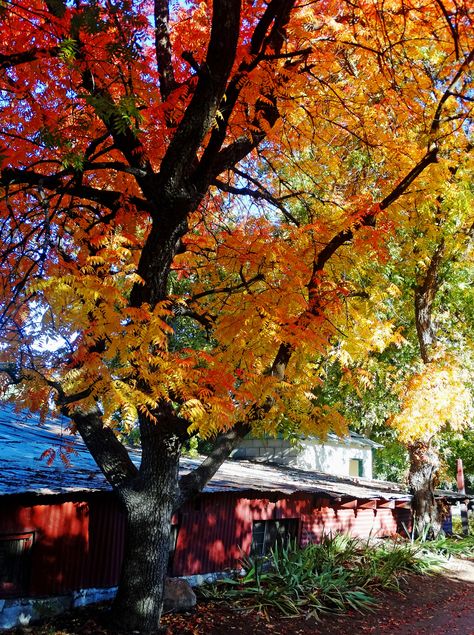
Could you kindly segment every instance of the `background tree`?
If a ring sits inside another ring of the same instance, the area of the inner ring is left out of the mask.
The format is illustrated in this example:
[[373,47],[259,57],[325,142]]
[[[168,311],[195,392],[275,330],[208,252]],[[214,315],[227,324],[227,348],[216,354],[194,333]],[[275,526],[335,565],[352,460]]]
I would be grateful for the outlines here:
[[[439,455],[440,445],[447,456],[460,447],[456,433],[472,426],[474,417],[473,402],[472,293],[467,281],[472,277],[473,194],[469,176],[472,172],[472,160],[468,154],[465,163],[445,183],[442,193],[434,203],[422,199],[406,212],[407,224],[401,220],[395,233],[387,239],[388,259],[383,266],[369,266],[353,275],[353,287],[362,289],[349,304],[348,311],[354,326],[349,330],[347,322],[339,326],[352,333],[350,338],[339,340],[333,356],[336,361],[330,367],[330,377],[321,394],[333,402],[341,398],[344,414],[365,432],[388,444],[386,452],[395,465],[383,476],[400,478],[405,470],[413,496],[413,507],[419,532],[436,531],[441,527],[433,491],[439,482],[443,457]],[[363,308],[364,303],[372,307],[370,335],[353,339],[354,329],[365,329],[370,312]],[[363,354],[362,342],[375,341],[377,346],[368,357]],[[407,449],[409,464],[405,460],[400,442]],[[341,360],[347,365],[341,370]]]
[[[473,323],[465,322],[462,328],[457,327],[457,337],[451,337],[447,316],[451,313],[449,303],[445,301],[440,307],[436,300],[445,279],[449,280],[449,272],[458,260],[468,260],[462,264],[472,269],[472,240],[474,236],[474,227],[472,213],[472,200],[469,195],[470,211],[458,203],[457,214],[452,214],[456,201],[450,197],[449,202],[438,199],[434,224],[439,230],[435,246],[420,267],[422,271],[416,278],[413,292],[415,324],[422,368],[410,378],[402,402],[402,409],[392,420],[392,424],[399,432],[400,437],[407,445],[410,459],[409,484],[413,494],[412,505],[415,517],[415,525],[418,532],[438,533],[441,523],[434,497],[434,490],[439,482],[440,461],[438,451],[440,434],[448,424],[453,432],[473,425],[474,416],[473,395],[468,389],[473,380],[472,343],[470,336],[462,338],[462,332],[472,328]],[[436,308],[443,310],[444,333],[436,323]],[[450,207],[451,223],[445,212],[447,203]],[[456,190],[456,185],[451,179],[448,183],[451,190]],[[456,220],[453,228],[454,215]]]
[[[313,355],[326,350],[350,290],[345,280],[348,264],[358,266],[381,253],[381,239],[415,196],[435,198],[451,167],[460,162],[468,142],[473,31],[467,4],[444,5],[440,0],[408,4],[392,0],[382,7],[368,0],[355,3],[221,0],[170,5],[167,1],[8,0],[2,4],[1,99],[1,350],[4,385],[15,384],[14,399],[44,413],[52,402],[70,418],[127,512],[127,540],[115,614],[122,628],[153,630],[159,623],[171,514],[210,479],[241,437],[251,429],[276,430],[285,415],[305,430],[324,432],[333,422],[330,411],[315,404],[312,391],[319,378]],[[178,479],[180,449],[197,431],[213,440],[213,451],[193,473]],[[119,437],[137,421],[142,451],[141,467],[136,469]],[[288,180],[298,173],[296,189]]]

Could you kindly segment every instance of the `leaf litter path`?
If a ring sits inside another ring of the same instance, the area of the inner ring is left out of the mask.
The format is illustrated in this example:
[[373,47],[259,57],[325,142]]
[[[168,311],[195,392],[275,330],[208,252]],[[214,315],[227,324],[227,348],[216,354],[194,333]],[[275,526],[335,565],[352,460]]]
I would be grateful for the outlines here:
[[[403,593],[385,592],[379,595],[379,604],[374,612],[362,615],[352,612],[339,616],[328,616],[320,622],[303,619],[283,619],[275,617],[269,621],[256,614],[243,614],[229,605],[202,601],[194,613],[181,615],[166,615],[163,619],[163,632],[167,635],[396,635],[474,635],[474,562],[453,559],[442,574],[434,576],[408,576],[402,585]],[[108,607],[103,605],[96,607],[86,607],[47,621],[38,626],[10,630],[5,633],[19,635],[121,635],[120,631],[106,628],[105,621]]]

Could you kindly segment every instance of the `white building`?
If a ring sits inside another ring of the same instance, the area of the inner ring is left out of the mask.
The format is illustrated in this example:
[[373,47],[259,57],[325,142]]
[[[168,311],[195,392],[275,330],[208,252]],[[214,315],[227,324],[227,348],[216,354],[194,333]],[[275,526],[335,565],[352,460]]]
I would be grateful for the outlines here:
[[332,434],[328,434],[324,442],[317,438],[311,437],[303,437],[296,443],[286,439],[278,438],[246,438],[230,456],[235,459],[245,459],[253,461],[274,463],[304,470],[321,472],[341,476],[359,477],[366,479],[373,479],[372,458],[373,449],[383,446],[354,432],[350,432],[348,436],[342,438]]

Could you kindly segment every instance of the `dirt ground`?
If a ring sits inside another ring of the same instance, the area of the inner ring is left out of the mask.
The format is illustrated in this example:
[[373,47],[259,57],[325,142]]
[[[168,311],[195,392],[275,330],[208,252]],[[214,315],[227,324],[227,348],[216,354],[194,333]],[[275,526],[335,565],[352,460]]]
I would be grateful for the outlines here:
[[[444,574],[433,576],[408,576],[402,586],[403,593],[383,593],[378,597],[379,605],[372,613],[361,615],[353,612],[340,616],[328,616],[320,622],[310,621],[303,618],[295,619],[274,618],[269,621],[256,614],[244,614],[228,605],[202,601],[192,614],[163,616],[163,625],[166,635],[393,635],[474,635],[474,562],[462,560],[452,560]],[[58,617],[38,626],[7,631],[8,635],[119,635],[118,631],[106,629],[108,606],[103,605],[78,610]]]

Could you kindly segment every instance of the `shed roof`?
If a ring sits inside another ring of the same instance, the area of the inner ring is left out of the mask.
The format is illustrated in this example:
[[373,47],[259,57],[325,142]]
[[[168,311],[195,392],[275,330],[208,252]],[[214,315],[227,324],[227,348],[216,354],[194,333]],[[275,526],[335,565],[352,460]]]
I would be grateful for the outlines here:
[[[0,495],[25,494],[61,494],[79,492],[107,491],[111,488],[95,463],[80,437],[71,434],[68,428],[69,421],[65,418],[51,419],[42,425],[38,416],[27,411],[17,412],[9,405],[3,405],[0,410]],[[395,483],[357,478],[346,478],[315,472],[311,472],[274,465],[232,460],[225,462],[203,490],[208,493],[229,492],[279,493],[290,495],[298,492],[318,494],[322,496],[348,498],[395,500],[408,500],[410,496],[404,487]],[[192,459],[184,457],[181,463],[182,474],[190,471],[200,463],[200,458]],[[132,460],[138,465],[140,461],[140,452],[136,449],[130,449]],[[49,465],[46,457],[41,458],[46,450],[52,450],[55,454],[54,460]],[[68,461],[62,461],[61,456],[66,454]]]
[[[321,444],[330,443],[340,445],[342,444],[352,446],[354,445],[359,446],[363,446],[375,449],[384,447],[383,445],[368,438],[356,432],[349,430],[348,434],[342,437],[330,432],[323,440],[319,440]],[[317,437],[310,436],[305,438],[317,439]]]
[[[334,433],[330,432],[323,439],[310,435],[300,435],[299,439],[314,439],[319,443],[323,445],[324,444],[330,443],[334,445],[359,446],[363,446],[376,449],[384,447],[383,445],[364,436],[353,431],[350,430],[346,436],[339,436]],[[245,439],[248,440],[255,440],[264,442],[276,438],[271,435],[265,435],[262,437],[254,437],[251,432]],[[292,443],[288,439],[288,444]]]
[[[28,411],[16,412],[10,404],[0,406],[0,494],[36,493],[51,494],[74,492],[86,490],[97,491],[109,489],[104,477],[79,436],[72,435],[68,429],[69,420],[64,417],[49,419],[45,424],[41,423],[39,416]],[[56,455],[49,465],[46,457],[41,458],[44,452],[51,449]],[[69,459],[70,467],[61,458],[61,454]]]

